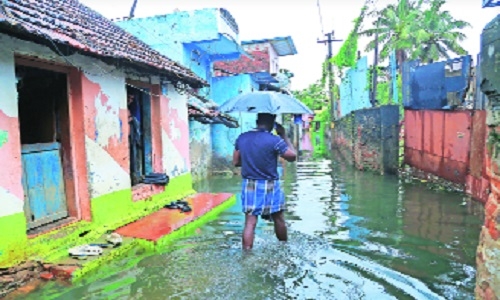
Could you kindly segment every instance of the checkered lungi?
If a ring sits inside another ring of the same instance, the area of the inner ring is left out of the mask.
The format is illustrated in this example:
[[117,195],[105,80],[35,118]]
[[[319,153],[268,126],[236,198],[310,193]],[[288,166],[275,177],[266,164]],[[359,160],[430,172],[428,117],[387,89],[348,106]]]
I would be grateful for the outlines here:
[[259,215],[269,215],[280,211],[285,210],[285,199],[284,194],[280,186],[280,180],[261,180],[243,179],[242,184],[242,193],[241,197],[242,203],[242,210],[244,214]]

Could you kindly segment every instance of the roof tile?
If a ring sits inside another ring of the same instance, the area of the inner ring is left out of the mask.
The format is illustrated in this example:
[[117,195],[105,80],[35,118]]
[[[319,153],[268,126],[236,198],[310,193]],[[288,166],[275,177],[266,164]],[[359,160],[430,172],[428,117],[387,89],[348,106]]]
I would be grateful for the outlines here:
[[134,36],[122,29],[100,14],[75,0],[0,0],[0,25],[8,25],[1,27],[0,31],[12,32],[16,29],[32,35],[50,39],[59,44],[65,44],[82,51],[103,57],[108,57],[118,59],[124,59],[140,65],[144,65],[158,69],[196,86],[208,85],[206,81],[199,77],[190,70],[156,51]]

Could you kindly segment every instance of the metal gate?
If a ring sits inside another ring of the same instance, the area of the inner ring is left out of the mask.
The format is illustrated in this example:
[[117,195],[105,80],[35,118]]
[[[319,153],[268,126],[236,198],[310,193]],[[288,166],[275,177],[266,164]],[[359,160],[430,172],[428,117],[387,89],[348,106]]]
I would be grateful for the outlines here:
[[29,230],[57,220],[67,217],[68,213],[66,199],[59,143],[41,143],[37,144],[22,145],[22,156],[23,174],[22,179],[25,196],[24,209]]

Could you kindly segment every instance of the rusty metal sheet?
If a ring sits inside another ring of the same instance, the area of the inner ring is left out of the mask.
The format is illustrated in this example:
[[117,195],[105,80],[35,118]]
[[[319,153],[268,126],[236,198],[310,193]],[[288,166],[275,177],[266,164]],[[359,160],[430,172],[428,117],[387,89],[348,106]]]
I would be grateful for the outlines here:
[[438,174],[442,171],[443,167],[443,162],[442,164],[443,159],[442,156],[438,156],[427,153],[423,152],[425,153],[422,153],[422,160],[420,165],[419,168],[424,171],[430,173],[434,174]]
[[420,169],[422,160],[422,152],[414,149],[408,148],[405,149],[404,157],[405,159],[404,160],[405,164],[415,167]]
[[452,182],[461,184],[465,184],[465,181],[468,167],[466,163],[449,159],[450,158],[443,158],[443,167],[440,173],[435,175],[437,175]]
[[422,139],[422,111],[410,110],[405,110],[405,147],[410,148],[417,150],[423,150]]
[[475,177],[478,178],[482,177],[484,165],[485,146],[486,136],[486,111],[475,111],[472,117],[472,132],[471,136],[470,157],[470,174]]
[[469,160],[471,129],[471,120],[472,122],[471,112],[467,111],[458,111],[456,112],[447,112],[445,115],[445,123],[444,142],[443,146],[444,150],[443,156],[450,160],[461,162],[468,164]]
[[422,112],[423,116],[423,147],[424,151],[430,154],[441,157],[443,156],[443,149],[444,127],[444,118],[445,112],[441,111],[432,111],[428,110]]

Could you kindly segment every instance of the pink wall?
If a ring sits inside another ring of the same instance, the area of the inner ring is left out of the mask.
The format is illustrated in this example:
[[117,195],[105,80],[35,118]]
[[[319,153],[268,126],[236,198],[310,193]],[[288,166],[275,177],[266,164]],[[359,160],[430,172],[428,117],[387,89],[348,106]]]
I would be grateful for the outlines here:
[[23,200],[24,196],[23,189],[21,182],[22,167],[21,162],[21,154],[19,130],[18,117],[9,117],[0,109],[0,130],[7,132],[6,142],[0,146],[0,157],[2,167],[0,173],[0,186],[20,199]]
[[[105,128],[97,128],[96,119],[98,113],[98,109],[95,104],[96,97],[107,112],[111,112],[109,117],[118,119],[120,124],[119,135],[113,135],[107,138],[105,145],[102,148],[122,167],[125,172],[129,173],[129,157],[128,140],[129,126],[127,118],[127,109],[114,109],[109,103],[109,96],[104,92],[99,84],[91,81],[85,74],[82,79],[83,99],[85,106],[84,115],[85,133],[89,139],[96,140],[100,130]],[[121,88],[125,90],[125,85]],[[118,100],[123,102],[123,99]]]

